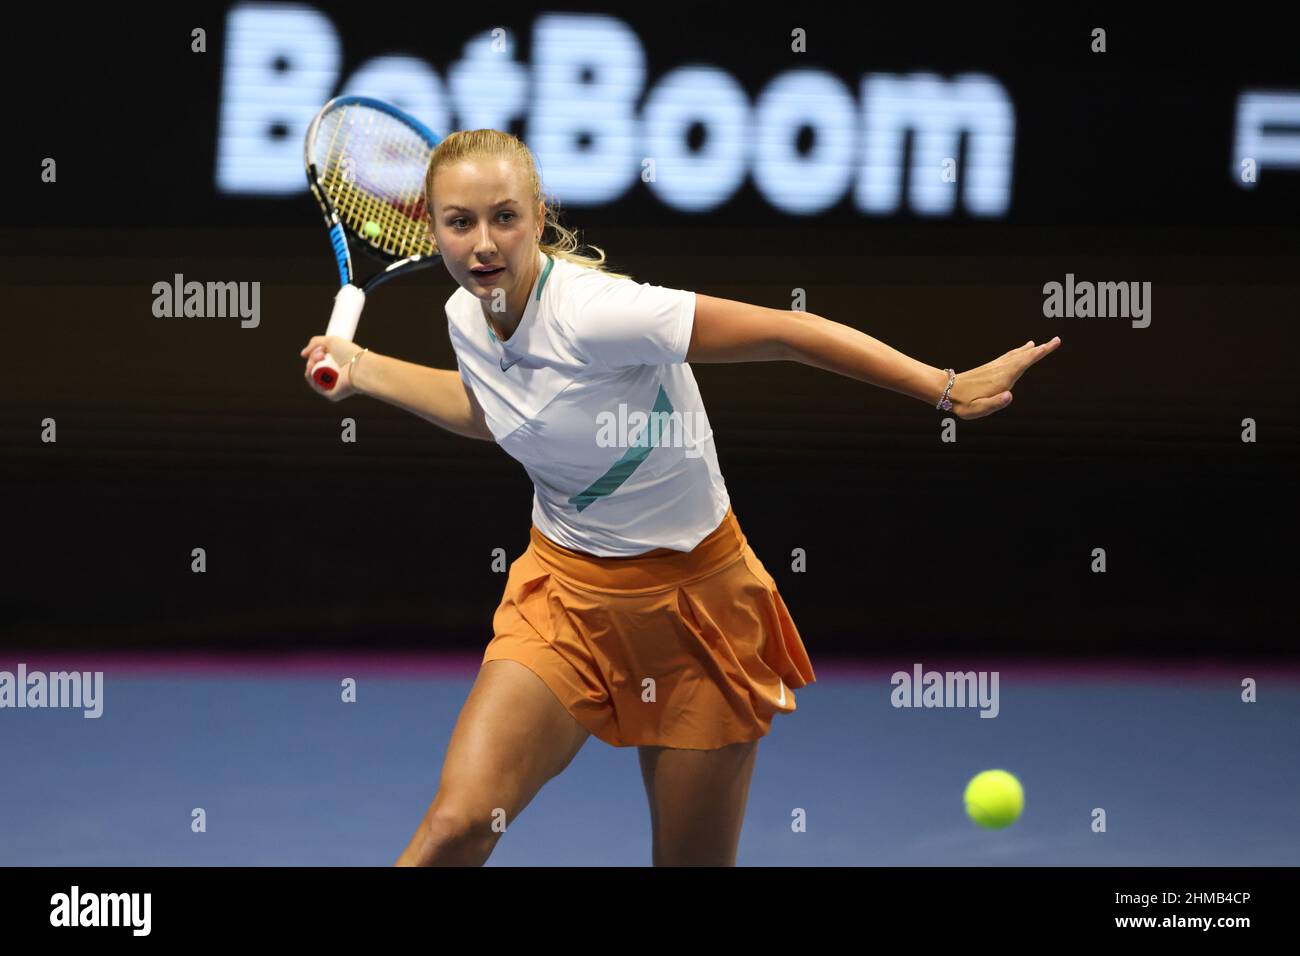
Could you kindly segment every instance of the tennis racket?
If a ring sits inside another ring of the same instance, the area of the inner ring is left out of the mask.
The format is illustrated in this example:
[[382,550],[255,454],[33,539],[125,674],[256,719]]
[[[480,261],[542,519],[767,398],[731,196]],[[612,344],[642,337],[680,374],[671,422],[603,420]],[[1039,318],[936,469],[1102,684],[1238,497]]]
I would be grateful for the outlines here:
[[[429,267],[441,261],[430,236],[423,186],[429,159],[440,138],[415,118],[382,101],[362,96],[339,96],[326,103],[312,120],[305,138],[304,155],[308,184],[322,211],[337,262],[340,284],[326,333],[352,341],[367,295],[381,284],[397,276]],[[351,244],[388,265],[359,286],[355,282]],[[339,366],[328,353],[313,367],[312,378],[321,389],[331,390],[339,378]]]

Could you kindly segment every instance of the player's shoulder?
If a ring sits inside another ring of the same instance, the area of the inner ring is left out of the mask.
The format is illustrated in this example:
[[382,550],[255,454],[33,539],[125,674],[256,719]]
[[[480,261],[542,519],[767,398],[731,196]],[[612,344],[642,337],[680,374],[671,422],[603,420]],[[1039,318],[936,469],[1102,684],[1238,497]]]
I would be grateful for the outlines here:
[[556,257],[552,275],[543,292],[543,299],[549,299],[548,307],[562,318],[573,320],[582,314],[586,305],[608,294],[635,287],[633,280]]
[[563,283],[576,286],[600,288],[626,283],[634,281],[625,277],[615,275],[600,268],[580,264],[555,256],[553,273],[559,277]]

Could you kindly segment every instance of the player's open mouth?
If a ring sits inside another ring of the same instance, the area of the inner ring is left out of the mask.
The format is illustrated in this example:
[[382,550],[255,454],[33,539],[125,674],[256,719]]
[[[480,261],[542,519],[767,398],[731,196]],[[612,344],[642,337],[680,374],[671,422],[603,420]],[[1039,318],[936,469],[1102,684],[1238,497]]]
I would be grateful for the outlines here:
[[490,281],[501,274],[504,270],[504,267],[497,267],[497,268],[486,270],[481,270],[475,269],[471,270],[473,275],[481,281]]

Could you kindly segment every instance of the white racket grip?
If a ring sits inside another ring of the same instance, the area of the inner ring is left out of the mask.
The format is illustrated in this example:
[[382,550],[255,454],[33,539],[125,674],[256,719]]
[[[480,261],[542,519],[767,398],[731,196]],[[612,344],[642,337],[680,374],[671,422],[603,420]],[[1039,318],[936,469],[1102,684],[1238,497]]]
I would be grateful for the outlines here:
[[365,300],[365,292],[350,283],[341,287],[335,298],[331,316],[325,335],[336,336],[353,341]]
[[[336,296],[330,320],[325,335],[343,338],[349,341],[353,340],[365,299],[365,292],[350,283],[341,287]],[[340,368],[331,355],[327,353],[313,368],[312,377],[318,386],[327,390],[332,389],[338,379]]]

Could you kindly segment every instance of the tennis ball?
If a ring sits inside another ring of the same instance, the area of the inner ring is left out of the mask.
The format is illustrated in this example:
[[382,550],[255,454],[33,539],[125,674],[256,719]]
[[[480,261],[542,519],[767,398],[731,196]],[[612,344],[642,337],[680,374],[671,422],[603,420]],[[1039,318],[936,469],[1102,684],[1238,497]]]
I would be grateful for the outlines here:
[[372,239],[378,236],[381,231],[381,227],[377,221],[369,220],[364,225],[363,232],[366,237]]
[[967,814],[976,824],[989,829],[1002,829],[1014,822],[1020,816],[1024,803],[1023,788],[1015,776],[1003,769],[983,771],[971,779],[965,790],[964,797]]

